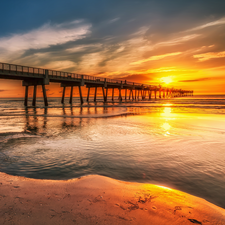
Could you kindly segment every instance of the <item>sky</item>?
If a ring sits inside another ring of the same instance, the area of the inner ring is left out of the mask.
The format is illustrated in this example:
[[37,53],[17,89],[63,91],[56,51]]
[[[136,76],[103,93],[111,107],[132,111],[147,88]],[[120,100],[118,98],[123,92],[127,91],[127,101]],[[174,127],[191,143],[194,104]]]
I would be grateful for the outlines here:
[[[0,62],[18,64],[23,65],[111,78],[120,78],[141,83],[159,85],[190,90],[194,90],[194,94],[225,94],[225,1],[219,0],[170,0],[84,0],[80,1],[70,0],[32,0],[1,0],[0,27]],[[20,81],[0,80],[0,97],[22,97],[25,93]],[[48,94],[52,96],[61,96],[61,89],[59,85],[51,84],[48,88]]]

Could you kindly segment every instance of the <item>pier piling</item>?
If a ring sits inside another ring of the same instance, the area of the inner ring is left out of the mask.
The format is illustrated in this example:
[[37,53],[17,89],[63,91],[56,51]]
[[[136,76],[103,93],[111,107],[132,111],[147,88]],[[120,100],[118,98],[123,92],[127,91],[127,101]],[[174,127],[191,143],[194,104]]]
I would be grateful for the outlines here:
[[72,104],[73,94],[73,86],[71,86],[70,99],[69,103]]
[[62,97],[61,102],[63,104],[64,104],[64,100],[66,87],[63,87]]
[[28,87],[30,86],[25,86],[25,97],[24,106],[27,106],[28,100]]
[[97,92],[97,87],[95,87],[94,100],[94,102],[96,102]]
[[44,101],[45,106],[48,106],[48,104],[46,92],[45,85],[42,85],[42,88]]
[[33,93],[33,97],[32,106],[36,106],[36,95],[37,89],[37,85],[34,85]]
[[78,86],[79,90],[80,99],[80,103],[83,104],[83,98],[82,93],[81,86]]

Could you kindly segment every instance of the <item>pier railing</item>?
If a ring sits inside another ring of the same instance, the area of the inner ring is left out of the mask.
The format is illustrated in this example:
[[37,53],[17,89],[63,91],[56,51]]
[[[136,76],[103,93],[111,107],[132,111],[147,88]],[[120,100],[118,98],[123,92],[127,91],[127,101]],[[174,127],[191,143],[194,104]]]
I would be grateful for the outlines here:
[[[59,71],[53,70],[48,70],[48,75],[52,77],[59,78],[64,78],[78,80],[82,80],[97,82],[104,82],[118,84],[122,84],[139,86],[152,87],[158,87],[154,85],[149,85],[135,82],[127,81],[123,79],[116,79],[104,78],[100,77],[92,76],[81,74],[66,72]],[[25,66],[12,64],[4,63],[0,63],[0,70],[24,73],[34,75],[32,74],[39,75],[42,77],[45,75],[45,69],[32,67]]]

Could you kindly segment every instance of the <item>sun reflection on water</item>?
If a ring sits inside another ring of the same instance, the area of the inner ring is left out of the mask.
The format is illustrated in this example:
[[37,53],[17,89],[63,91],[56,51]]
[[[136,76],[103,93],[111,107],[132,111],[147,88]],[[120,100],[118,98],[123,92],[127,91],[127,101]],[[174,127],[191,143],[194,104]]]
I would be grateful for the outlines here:
[[163,120],[163,122],[161,126],[161,127],[163,130],[164,135],[166,136],[170,135],[170,134],[169,130],[170,131],[172,127],[170,123],[169,122],[170,120],[174,120],[175,119],[174,116],[175,116],[172,112],[172,108],[167,106],[172,106],[172,104],[166,104],[163,106],[165,106],[162,113],[160,114]]
[[171,107],[166,107],[163,109],[163,113],[162,111],[161,116],[165,118],[166,119],[170,119],[172,116],[171,111]]
[[160,126],[166,131],[170,130],[171,126],[169,123],[166,122],[162,124],[164,125]]

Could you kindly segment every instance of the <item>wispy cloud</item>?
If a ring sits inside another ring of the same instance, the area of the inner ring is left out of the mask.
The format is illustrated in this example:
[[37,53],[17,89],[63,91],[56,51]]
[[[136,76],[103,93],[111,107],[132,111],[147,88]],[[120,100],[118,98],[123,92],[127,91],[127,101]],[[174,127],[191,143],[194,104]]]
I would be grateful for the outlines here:
[[206,77],[194,79],[185,80],[181,80],[178,82],[198,82],[202,81],[215,80],[220,80],[225,78],[221,77],[217,76],[218,77]]
[[14,34],[8,37],[4,37],[0,38],[0,50],[5,53],[4,56],[10,56],[14,54],[23,54],[24,51],[31,49],[38,49],[47,48],[53,45],[58,45],[84,38],[90,31],[91,25],[86,23],[81,20],[77,20],[71,22],[58,24],[54,24],[48,23],[39,28],[30,31],[25,33]]
[[60,70],[62,71],[69,68],[77,66],[76,65],[75,63],[71,61],[66,60],[64,61],[54,61],[47,64],[44,66],[47,68],[55,70]]
[[119,20],[121,18],[118,17],[116,18],[115,18],[109,21],[109,23],[113,23]]
[[198,59],[200,61],[204,61],[215,58],[221,58],[225,57],[225,51],[221,51],[223,52],[211,52],[200,54],[194,55],[193,57]]
[[146,59],[141,60],[134,62],[130,63],[131,65],[135,65],[143,63],[149,61],[158,60],[162,59],[166,57],[179,55],[182,53],[180,52],[174,52],[176,53],[171,53],[160,55],[152,56]]
[[171,40],[166,41],[157,43],[155,46],[155,47],[170,46],[178,45],[184,42],[186,42],[196,38],[200,36],[200,34],[189,34],[191,35],[187,35],[171,39]]
[[149,69],[144,69],[120,71],[106,72],[102,72],[94,75],[105,77],[109,77],[114,78],[119,77],[124,79],[129,76],[130,77],[134,76],[135,74],[135,77],[142,76],[148,76],[148,81],[152,75],[156,76],[157,74],[159,75],[163,73],[169,73],[173,72],[184,73],[192,73],[197,71],[193,70],[189,69],[190,70],[173,67],[159,67],[161,68]]
[[203,29],[209,27],[218,25],[222,25],[225,24],[225,17],[224,17],[220,19],[215,21],[204,24],[200,26],[198,26],[192,29],[187,30],[189,31],[194,31]]

